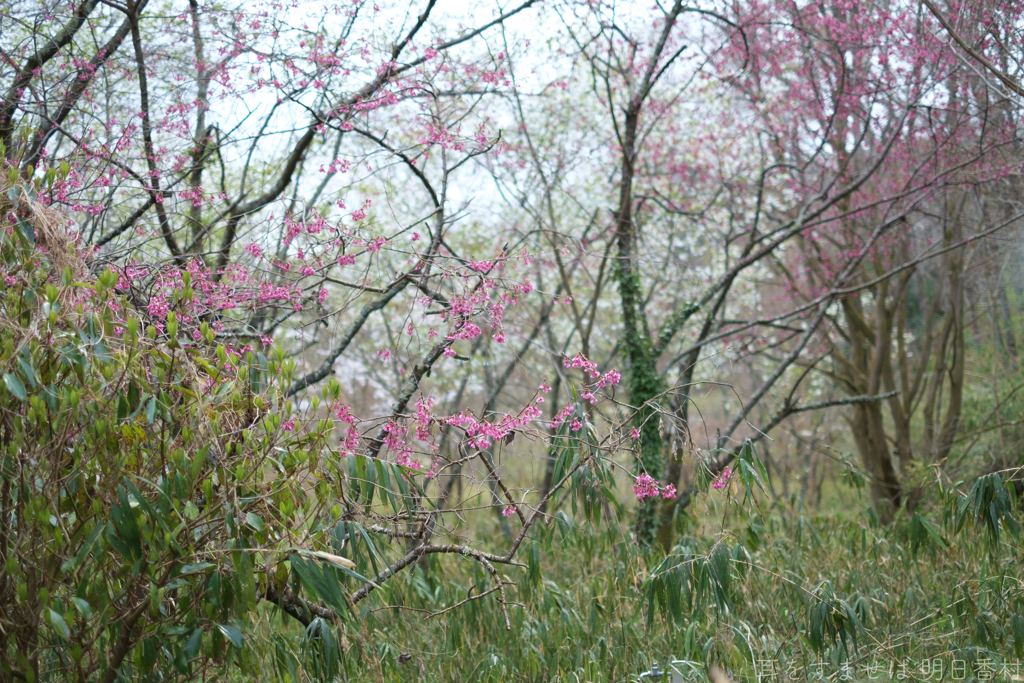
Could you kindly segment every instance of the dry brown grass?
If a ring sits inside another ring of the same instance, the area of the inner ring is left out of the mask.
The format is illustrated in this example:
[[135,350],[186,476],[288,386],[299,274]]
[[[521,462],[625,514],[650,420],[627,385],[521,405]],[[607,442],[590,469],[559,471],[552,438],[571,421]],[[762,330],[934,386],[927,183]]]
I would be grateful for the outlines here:
[[[76,244],[76,236],[69,228],[73,223],[61,212],[33,198],[30,190],[20,183],[13,186],[4,178],[0,178],[0,208],[9,225],[11,214],[19,221],[23,220],[32,227],[37,248],[44,252],[53,263],[57,272],[63,272],[70,268],[73,274],[80,274],[86,269],[86,263]],[[11,189],[16,191],[12,197]]]

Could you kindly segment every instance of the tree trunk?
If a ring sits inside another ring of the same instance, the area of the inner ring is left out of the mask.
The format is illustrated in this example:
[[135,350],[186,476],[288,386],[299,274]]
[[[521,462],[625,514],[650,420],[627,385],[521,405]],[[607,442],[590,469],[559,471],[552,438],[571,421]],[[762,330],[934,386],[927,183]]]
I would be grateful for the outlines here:
[[871,492],[879,519],[883,525],[890,524],[901,501],[901,487],[886,443],[880,402],[867,402],[854,404],[851,425],[855,441],[865,467],[871,478]]
[[[627,388],[630,403],[637,411],[633,424],[640,433],[640,455],[636,463],[636,474],[646,473],[656,480],[661,480],[663,469],[662,441],[659,416],[651,401],[661,393],[661,385],[642,307],[642,293],[639,273],[635,262],[636,230],[632,217],[632,193],[634,170],[634,159],[639,110],[637,105],[627,113],[624,126],[622,172],[619,202],[615,217],[617,252],[617,270],[623,325],[623,345],[628,363]],[[640,501],[634,529],[637,541],[643,545],[650,545],[655,537],[657,497]]]
[[[870,320],[858,296],[843,299],[842,306],[850,334],[850,356],[840,359],[845,371],[846,388],[854,395],[871,395],[879,393],[883,383],[892,384],[890,358],[894,310],[885,307],[889,284],[881,282],[875,292],[874,320]],[[882,401],[854,404],[851,426],[855,443],[863,465],[871,478],[871,496],[880,521],[884,524],[890,523],[902,499],[902,489],[886,439]],[[902,296],[905,290],[899,285],[895,293],[896,297]],[[909,444],[900,444],[904,448],[909,452]]]
[[999,309],[1003,322],[1003,337],[1005,346],[1011,359],[1017,361],[1017,344],[1013,326],[1013,321],[1005,288],[1001,283],[998,287],[997,297]]

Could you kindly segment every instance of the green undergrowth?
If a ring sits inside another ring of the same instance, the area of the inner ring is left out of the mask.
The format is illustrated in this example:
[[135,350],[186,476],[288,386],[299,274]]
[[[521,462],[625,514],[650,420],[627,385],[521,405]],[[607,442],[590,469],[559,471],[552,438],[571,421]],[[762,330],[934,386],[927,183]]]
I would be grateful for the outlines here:
[[[723,664],[738,681],[773,680],[988,680],[1013,672],[1024,645],[1024,564],[1016,528],[1012,489],[995,475],[981,479],[972,489],[950,490],[928,509],[904,514],[893,526],[883,529],[869,512],[854,516],[811,516],[785,506],[763,504],[752,516],[735,504],[711,506],[718,519],[681,518],[682,538],[669,556],[638,548],[628,534],[628,524],[602,520],[575,525],[567,514],[558,514],[529,541],[520,557],[525,567],[508,567],[505,574],[517,583],[508,593],[510,630],[493,595],[470,601],[447,613],[430,616],[487,590],[490,580],[477,563],[453,558],[433,559],[402,579],[390,583],[343,626],[344,636],[333,645],[345,653],[338,676],[357,681],[632,681],[655,662],[677,661],[676,668],[695,680],[704,680],[704,667],[713,661]],[[291,655],[282,637],[264,664],[298,670],[302,652]]]

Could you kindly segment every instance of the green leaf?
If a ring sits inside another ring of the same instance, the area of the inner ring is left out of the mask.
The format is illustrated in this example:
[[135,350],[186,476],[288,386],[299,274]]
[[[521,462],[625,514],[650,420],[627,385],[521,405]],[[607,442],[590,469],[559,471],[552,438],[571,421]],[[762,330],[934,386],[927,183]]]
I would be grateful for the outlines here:
[[400,511],[402,506],[400,499],[394,495],[391,489],[391,484],[390,475],[385,463],[379,460],[373,460],[374,468],[376,472],[376,479],[380,488],[380,497],[383,499],[386,495],[387,501],[396,512]]
[[372,505],[375,487],[376,473],[376,468],[371,464],[367,464],[368,457],[363,456],[356,456],[357,470],[361,479],[360,486],[363,491],[365,504]]
[[1019,657],[1024,655],[1024,616],[1014,614],[1011,619],[1011,629],[1013,636],[1015,653]]
[[[377,563],[379,557],[383,563],[383,556],[380,555],[375,543],[363,526],[357,522],[351,522],[350,527],[355,529],[359,533],[367,547],[368,555],[374,575],[381,573]],[[356,546],[353,539],[352,547],[354,551]],[[354,561],[357,558],[353,557]],[[351,531],[349,533],[351,538]]]
[[[250,355],[249,370],[250,391],[254,394],[259,394],[261,387],[261,377],[266,371],[266,359],[260,353],[257,359],[253,359]],[[262,358],[262,363],[259,362],[259,358]]]
[[47,609],[44,614],[44,619],[63,640],[70,640],[70,630],[64,618],[58,613],[51,609]]
[[176,671],[181,674],[184,675],[189,673],[188,659],[184,651],[180,648],[174,648],[173,653],[172,663]]
[[111,518],[119,536],[131,554],[131,559],[139,559],[143,556],[141,531],[131,506],[128,500],[127,493],[123,486],[118,488],[119,504],[114,505],[111,510]]
[[78,612],[87,619],[92,617],[92,611],[91,607],[87,601],[78,597],[73,597],[69,600],[75,607]]
[[231,552],[231,558],[235,568],[235,575],[238,585],[237,590],[242,603],[242,609],[246,611],[254,607],[257,602],[257,593],[252,558],[249,553],[238,551]]
[[203,468],[206,462],[209,446],[205,446],[204,448],[200,449],[192,459],[190,466],[190,478],[194,481],[197,479]]
[[[325,568],[315,561],[307,561],[297,554],[292,554],[289,558],[293,569],[299,577],[302,584],[312,594],[321,599],[332,609],[340,614],[346,610],[347,602],[347,597],[344,589],[340,583],[334,569]],[[337,571],[342,570],[338,566]]]
[[13,373],[9,373],[4,376],[5,384],[10,392],[16,396],[19,400],[23,401],[27,399],[27,392],[25,386],[17,376]]
[[220,631],[231,643],[236,648],[241,648],[243,644],[243,635],[241,631],[234,627],[229,625],[218,625],[217,627]]
[[161,527],[166,532],[171,531],[166,525],[162,517],[152,506],[132,482],[126,478],[124,482],[129,494],[131,495],[132,503],[137,504],[142,510],[153,522]]
[[263,531],[265,527],[264,523],[261,517],[249,511],[246,515],[246,521],[249,526],[258,531]]
[[35,370],[29,361],[24,355],[18,356],[18,363],[24,377],[28,380],[30,385],[35,388],[37,382]]
[[201,648],[202,638],[204,631],[202,627],[200,627],[189,637],[184,646],[184,653],[190,660],[198,656]]
[[120,538],[117,534],[113,523],[108,523],[105,528],[105,537],[107,541],[111,546],[116,551],[126,559],[131,559],[131,550]]
[[23,219],[20,219],[17,224],[17,232],[31,245],[35,245],[35,234],[32,225]]
[[124,394],[120,394],[118,398],[117,411],[117,423],[121,424],[127,419],[129,411],[129,407],[127,399]]
[[915,512],[911,518],[910,531],[911,551],[915,554],[923,547],[937,548],[942,548],[946,546],[945,541],[928,519]]
[[[410,494],[409,481],[406,476],[403,475],[403,468],[396,464],[388,463],[388,466],[392,469],[392,473],[399,491],[403,497],[403,501],[408,499]],[[405,469],[413,475],[417,472],[406,467]]]

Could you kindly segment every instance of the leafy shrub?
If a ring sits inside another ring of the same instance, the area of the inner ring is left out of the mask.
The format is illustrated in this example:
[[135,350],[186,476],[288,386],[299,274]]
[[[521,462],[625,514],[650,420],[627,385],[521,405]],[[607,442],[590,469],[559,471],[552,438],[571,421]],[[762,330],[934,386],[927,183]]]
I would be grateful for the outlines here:
[[[4,675],[31,681],[62,677],[105,681],[153,674],[163,680],[185,677],[204,667],[234,666],[253,673],[258,656],[247,644],[259,603],[267,598],[312,628],[310,658],[336,642],[322,616],[336,623],[350,601],[340,583],[353,565],[334,555],[340,546],[323,520],[338,518],[343,495],[336,479],[349,469],[375,474],[408,489],[399,466],[357,456],[345,461],[327,443],[334,426],[332,420],[315,420],[297,427],[282,396],[291,379],[292,364],[279,349],[269,357],[216,344],[208,322],[199,323],[199,340],[179,335],[175,311],[169,312],[165,328],[142,327],[129,299],[116,290],[117,273],[89,276],[59,220],[20,186],[4,192],[3,215],[17,216],[17,223],[0,236],[0,259],[5,277],[0,299],[0,445],[2,452],[0,547],[5,568],[0,581],[1,658]],[[302,599],[303,587],[313,584],[327,609]],[[187,271],[174,300],[194,297]],[[362,503],[372,503],[374,487],[363,482]],[[336,400],[341,388],[335,381],[321,395]]]

